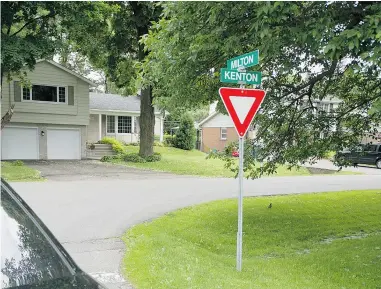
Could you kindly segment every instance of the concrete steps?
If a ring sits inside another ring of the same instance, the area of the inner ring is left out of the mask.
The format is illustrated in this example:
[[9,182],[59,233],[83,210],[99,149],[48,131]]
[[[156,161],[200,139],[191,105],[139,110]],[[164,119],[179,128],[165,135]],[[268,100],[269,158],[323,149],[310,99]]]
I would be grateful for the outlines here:
[[93,144],[94,146],[92,150],[90,144],[87,149],[87,158],[92,159],[100,159],[104,156],[112,156],[117,154],[112,150],[112,146],[109,144]]

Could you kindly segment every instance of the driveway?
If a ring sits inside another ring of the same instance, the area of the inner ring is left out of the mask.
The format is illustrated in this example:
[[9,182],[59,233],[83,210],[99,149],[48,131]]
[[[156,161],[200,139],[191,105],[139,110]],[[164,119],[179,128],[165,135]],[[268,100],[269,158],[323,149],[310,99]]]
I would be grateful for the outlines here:
[[137,169],[121,165],[116,165],[102,162],[95,160],[85,160],[71,161],[62,160],[58,161],[25,161],[26,165],[40,171],[42,176],[49,180],[58,181],[96,180],[103,179],[145,179],[154,177],[156,178],[167,177],[167,178],[172,176],[170,174],[145,170]]
[[[127,171],[120,171],[122,178],[104,177],[105,167],[99,167],[101,171],[97,177],[80,179],[66,182],[59,177],[51,175],[51,181],[35,183],[13,183],[12,185],[35,211],[63,244],[76,261],[83,269],[102,282],[106,283],[111,288],[131,288],[127,281],[122,278],[120,274],[121,261],[125,246],[119,238],[131,226],[160,216],[170,211],[187,206],[219,199],[235,198],[237,194],[238,183],[236,179],[213,178],[183,177],[166,174],[152,174],[152,172],[132,171],[132,175],[145,175],[135,178],[131,177]],[[348,175],[334,176],[279,177],[267,178],[244,181],[245,196],[302,193],[362,189],[381,189],[381,176],[375,175]]]
[[[380,175],[381,177],[381,169],[377,169],[375,166],[359,165],[357,166],[359,167],[347,166],[349,167],[344,167],[343,166],[342,171],[355,172],[363,174],[372,175]],[[312,165],[305,165],[308,167],[319,168],[323,169],[334,170],[336,171],[340,168],[336,166],[330,161],[325,159],[321,159],[323,160],[316,161],[318,162]]]

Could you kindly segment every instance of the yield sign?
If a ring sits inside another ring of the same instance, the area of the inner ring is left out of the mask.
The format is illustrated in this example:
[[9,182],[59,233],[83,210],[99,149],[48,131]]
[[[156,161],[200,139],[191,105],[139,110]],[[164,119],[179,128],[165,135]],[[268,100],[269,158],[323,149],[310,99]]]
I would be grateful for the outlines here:
[[233,122],[238,133],[239,137],[244,137],[266,94],[265,90],[253,89],[234,88],[224,87],[219,88],[219,93],[224,104]]

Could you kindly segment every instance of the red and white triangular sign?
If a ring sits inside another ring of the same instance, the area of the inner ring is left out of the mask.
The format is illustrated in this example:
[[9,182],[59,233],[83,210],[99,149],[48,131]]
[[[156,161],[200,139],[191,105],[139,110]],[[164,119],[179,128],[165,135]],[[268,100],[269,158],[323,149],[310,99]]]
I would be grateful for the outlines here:
[[244,137],[265,96],[266,94],[265,90],[253,89],[232,88],[228,87],[222,87],[219,89],[219,93],[224,104],[234,124],[237,131],[239,137]]

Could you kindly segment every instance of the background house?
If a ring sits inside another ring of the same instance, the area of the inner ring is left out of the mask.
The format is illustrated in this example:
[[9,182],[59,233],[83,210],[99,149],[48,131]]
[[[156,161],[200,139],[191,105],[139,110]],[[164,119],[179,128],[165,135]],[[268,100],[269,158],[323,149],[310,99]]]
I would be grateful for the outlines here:
[[[89,142],[95,142],[106,136],[108,137],[112,137],[127,143],[138,142],[139,138],[140,98],[137,96],[123,96],[115,94],[95,93],[90,92],[90,119],[87,138]],[[160,141],[163,141],[164,119],[163,114],[155,107],[155,123],[154,134],[159,137]]]
[[10,82],[5,82],[2,88],[1,112],[3,116],[11,105],[15,103],[14,113],[9,124],[1,131],[1,158],[5,160],[12,159],[80,159],[86,157],[87,126],[89,122],[89,87],[94,84],[85,78],[52,61],[46,60],[37,61],[34,71],[26,71],[31,87],[23,86],[20,79],[16,78]]
[[[87,142],[95,142],[106,136],[113,137],[128,143],[139,141],[140,98],[136,96],[127,97],[119,95],[99,93],[89,93],[89,87],[94,85],[91,81],[53,61],[47,60],[37,61],[34,71],[26,71],[26,78],[30,83],[24,86],[20,80],[16,78],[2,86],[1,112],[4,116],[11,105],[15,104],[14,113],[10,121],[1,132],[1,160],[42,160],[81,159],[87,157]],[[155,109],[155,134],[163,141],[163,115]]]

